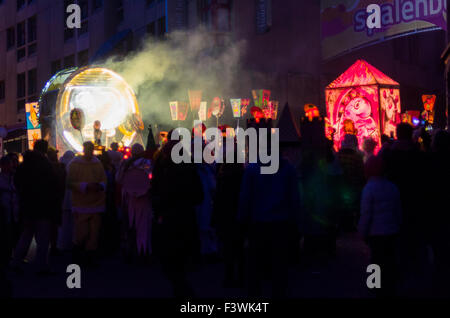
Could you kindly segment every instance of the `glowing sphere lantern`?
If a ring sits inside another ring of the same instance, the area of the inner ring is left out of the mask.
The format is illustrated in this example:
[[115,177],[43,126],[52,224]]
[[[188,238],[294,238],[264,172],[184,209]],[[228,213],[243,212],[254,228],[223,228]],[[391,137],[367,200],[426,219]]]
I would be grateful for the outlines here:
[[121,76],[108,69],[99,67],[84,67],[82,68],[74,68],[62,71],[55,75],[46,85],[41,95],[41,101],[44,95],[50,91],[57,92],[54,113],[54,118],[56,129],[56,141],[58,149],[70,149],[79,152],[83,150],[82,145],[84,141],[92,141],[101,138],[103,143],[108,145],[112,142],[120,142],[126,147],[138,142],[142,144],[142,133],[144,126],[134,91]]

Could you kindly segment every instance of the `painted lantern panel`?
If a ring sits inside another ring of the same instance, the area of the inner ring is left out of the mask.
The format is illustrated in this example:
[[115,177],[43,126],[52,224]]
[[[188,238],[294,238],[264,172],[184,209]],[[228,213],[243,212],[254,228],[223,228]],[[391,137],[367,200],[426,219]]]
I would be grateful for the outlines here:
[[381,107],[382,133],[388,136],[392,136],[396,137],[396,127],[401,121],[400,93],[400,89],[388,88],[381,88],[380,91]]
[[358,139],[358,144],[362,145],[365,138],[371,138],[379,141],[380,137],[379,130],[379,116],[378,107],[379,103],[378,96],[378,87],[374,85],[372,86],[365,86],[328,90],[326,91],[327,111],[327,115],[329,120],[329,124],[334,132],[333,136],[335,148],[339,149],[345,134],[355,134]]

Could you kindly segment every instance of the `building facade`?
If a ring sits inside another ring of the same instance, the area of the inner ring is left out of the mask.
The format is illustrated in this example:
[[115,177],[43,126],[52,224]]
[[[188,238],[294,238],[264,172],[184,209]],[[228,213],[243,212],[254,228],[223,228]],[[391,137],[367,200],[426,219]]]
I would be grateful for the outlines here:
[[[126,54],[139,47],[140,41],[148,35],[159,37],[178,29],[194,29],[200,25],[204,26],[214,35],[217,45],[222,45],[225,40],[246,41],[247,49],[243,58],[243,67],[249,70],[249,76],[245,83],[237,85],[238,93],[250,97],[250,90],[262,88],[273,90],[273,98],[280,101],[281,107],[288,101],[293,107],[293,113],[298,117],[304,103],[319,103],[320,97],[320,6],[318,0],[113,0],[2,0],[0,4],[0,80],[0,125],[8,129],[5,147],[11,151],[22,151],[26,143],[25,130],[25,103],[36,101],[42,88],[52,75],[64,68],[87,65],[92,61],[114,55]],[[81,29],[70,29],[65,25],[68,14],[65,8],[74,3],[81,7]]]

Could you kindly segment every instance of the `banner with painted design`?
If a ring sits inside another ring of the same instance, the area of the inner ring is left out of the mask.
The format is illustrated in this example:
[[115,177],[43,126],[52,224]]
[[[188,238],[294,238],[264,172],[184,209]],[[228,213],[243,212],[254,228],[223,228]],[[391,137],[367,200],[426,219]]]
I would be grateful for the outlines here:
[[40,110],[39,105],[36,101],[35,103],[26,103],[26,115],[27,129],[28,143],[28,147],[31,151],[34,147],[34,143],[38,140],[42,138],[40,120]]
[[[321,0],[322,59],[328,59],[338,55],[349,50],[390,38],[400,35],[407,35],[411,33],[430,30],[447,29],[447,24],[446,20],[447,12],[447,0],[382,0],[378,1],[370,0]],[[372,4],[376,4],[380,5],[381,27],[380,29],[367,28],[367,19],[370,13],[367,13],[367,7]]]
[[230,99],[231,107],[232,107],[233,117],[236,118],[240,118],[241,116],[241,99]]
[[252,94],[254,101],[255,106],[261,108],[265,106],[269,103],[271,95],[271,91],[269,90],[260,89],[258,90],[252,90]]
[[199,110],[200,104],[202,100],[202,91],[200,90],[189,90],[188,92],[191,110],[193,112],[195,112]]

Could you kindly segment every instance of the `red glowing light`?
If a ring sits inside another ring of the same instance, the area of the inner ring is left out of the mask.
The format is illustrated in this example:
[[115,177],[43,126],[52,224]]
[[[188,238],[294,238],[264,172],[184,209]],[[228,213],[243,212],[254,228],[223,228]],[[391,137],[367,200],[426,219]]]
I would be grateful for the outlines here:
[[326,128],[327,137],[333,135],[334,141],[335,149],[339,149],[345,134],[351,133],[357,135],[359,147],[361,147],[365,139],[370,138],[378,142],[377,152],[381,143],[379,138],[383,133],[388,135],[395,134],[395,127],[400,121],[400,95],[399,84],[365,61],[359,60],[334,81],[326,88],[327,122]]

